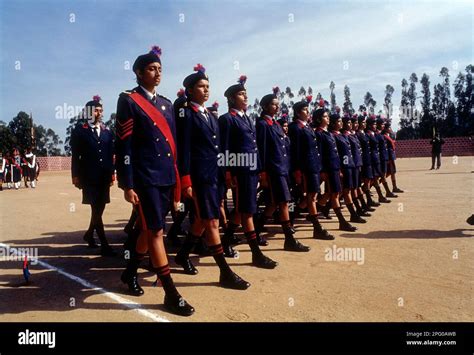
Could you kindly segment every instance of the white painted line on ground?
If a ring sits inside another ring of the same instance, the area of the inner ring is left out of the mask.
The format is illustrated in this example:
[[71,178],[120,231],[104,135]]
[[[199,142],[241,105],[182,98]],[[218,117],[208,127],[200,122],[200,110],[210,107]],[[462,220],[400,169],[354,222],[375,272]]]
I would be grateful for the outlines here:
[[[138,313],[143,316],[148,318],[156,322],[170,322],[167,318],[158,315],[148,311],[145,309],[138,303],[131,301],[112,292],[108,291],[85,280],[81,278],[71,274],[57,267],[51,265],[38,259],[37,263],[47,269],[55,271],[71,280],[76,282],[87,288],[97,291],[104,294],[107,297],[113,300]],[[0,243],[0,247],[5,248],[13,248],[5,244]]]

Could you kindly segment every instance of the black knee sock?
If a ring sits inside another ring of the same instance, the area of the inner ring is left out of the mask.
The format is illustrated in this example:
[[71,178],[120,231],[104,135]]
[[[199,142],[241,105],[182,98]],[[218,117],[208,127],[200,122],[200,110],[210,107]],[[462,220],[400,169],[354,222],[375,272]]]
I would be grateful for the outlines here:
[[180,250],[178,251],[177,256],[183,258],[189,258],[189,255],[194,246],[195,246],[200,238],[194,235],[190,232],[189,232],[186,237],[184,242]]
[[351,217],[356,217],[358,216],[355,209],[354,210],[354,205],[352,202],[351,204],[347,204],[347,207],[350,213]]
[[384,197],[381,191],[381,189],[379,185],[375,185],[375,188],[377,192],[378,196],[379,199],[383,199]]
[[312,222],[313,226],[316,231],[322,231],[323,229],[321,224],[320,223],[318,217],[317,219],[317,215],[309,215],[309,221]]
[[222,244],[218,244],[216,245],[208,246],[212,256],[213,256],[222,274],[223,273],[228,273],[232,272],[224,256]]
[[168,264],[165,265],[160,267],[153,268],[159,278],[164,290],[166,295],[168,296],[175,297],[180,297],[180,295],[175,286],[173,281],[171,277],[170,269]]
[[360,202],[361,207],[365,210],[367,210],[369,208],[364,199],[362,195],[360,195],[359,194],[358,199]]
[[363,212],[363,211],[359,202],[358,198],[356,197],[353,198],[353,203],[358,214],[364,213]]
[[339,223],[346,223],[346,221],[341,211],[341,208],[339,207],[335,207],[337,208],[334,208],[335,213],[339,221]]
[[244,233],[251,250],[253,256],[258,256],[262,255],[262,253],[260,249],[257,241],[256,232],[254,231],[250,231]]

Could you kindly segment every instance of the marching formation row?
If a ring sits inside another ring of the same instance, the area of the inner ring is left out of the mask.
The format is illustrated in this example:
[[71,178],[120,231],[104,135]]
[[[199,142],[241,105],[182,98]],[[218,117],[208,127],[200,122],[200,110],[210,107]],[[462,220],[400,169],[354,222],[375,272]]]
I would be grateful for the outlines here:
[[[200,63],[183,82],[185,89],[180,91],[174,105],[154,89],[162,81],[161,48],[154,46],[149,53],[139,56],[133,66],[139,86],[119,95],[116,114],[116,139],[101,123],[102,105],[98,96],[86,104],[87,122],[76,127],[71,138],[73,184],[83,191],[83,203],[90,204],[92,211],[90,226],[84,237],[90,247],[97,247],[93,235],[95,229],[101,242],[101,254],[105,256],[115,255],[105,236],[102,214],[109,197],[109,188],[116,170],[119,187],[124,190],[124,198],[133,205],[133,212],[126,230],[129,235],[126,246],[131,255],[121,279],[128,287],[131,294],[139,296],[145,293],[139,284],[137,271],[145,256],[149,255],[151,268],[157,275],[165,291],[165,306],[172,313],[188,316],[194,313],[194,308],[182,298],[173,283],[163,240],[166,216],[171,212],[174,222],[166,237],[180,247],[174,261],[188,274],[195,275],[199,272],[188,257],[191,252],[204,239],[208,254],[213,256],[220,270],[220,284],[226,288],[245,290],[251,285],[232,271],[225,259],[236,255],[233,245],[240,243],[234,232],[241,226],[252,254],[252,265],[271,270],[279,264],[262,253],[261,247],[269,244],[264,234],[267,219],[277,217],[285,237],[284,250],[294,252],[307,252],[311,249],[296,239],[292,220],[305,214],[314,227],[313,238],[331,240],[335,238],[319,223],[319,218],[331,218],[328,210],[333,209],[338,219],[340,230],[354,232],[357,228],[351,223],[366,223],[366,218],[381,203],[387,203],[401,191],[396,185],[395,144],[391,137],[390,125],[382,119],[363,114],[341,117],[340,112],[330,112],[322,99],[313,112],[309,111],[311,96],[293,105],[293,123],[278,118],[279,104],[277,89],[260,99],[261,115],[255,120],[246,114],[248,102],[244,75],[224,92],[228,105],[228,112],[218,116],[216,106],[205,108],[209,93],[210,79]],[[182,245],[177,237],[181,230],[181,224],[189,212],[190,226]],[[341,197],[350,213],[350,219],[346,220],[341,210]],[[227,195],[231,191],[234,209],[230,214],[227,208]],[[371,186],[377,191],[378,202],[371,200]],[[386,180],[390,175],[394,187],[391,192]]]

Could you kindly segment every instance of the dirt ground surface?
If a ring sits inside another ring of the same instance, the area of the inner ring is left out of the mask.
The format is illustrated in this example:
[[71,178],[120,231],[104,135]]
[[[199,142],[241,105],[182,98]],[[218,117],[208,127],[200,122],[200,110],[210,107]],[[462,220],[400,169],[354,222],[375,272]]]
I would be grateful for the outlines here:
[[[5,190],[0,193],[0,248],[33,248],[37,248],[40,263],[30,265],[30,282],[26,285],[23,277],[21,260],[0,260],[0,322],[43,322],[150,322],[159,321],[276,322],[426,321],[430,322],[473,321],[474,227],[465,222],[474,211],[474,157],[444,157],[441,170],[429,170],[430,158],[397,159],[398,184],[405,191],[390,203],[380,206],[355,233],[337,231],[337,218],[321,222],[337,238],[333,241],[313,240],[311,225],[303,219],[296,221],[297,237],[313,249],[308,253],[283,252],[283,237],[277,225],[269,226],[270,245],[261,249],[280,264],[275,270],[262,270],[251,266],[251,255],[247,245],[239,245],[240,258],[228,260],[235,271],[253,285],[246,291],[227,290],[218,286],[219,271],[212,257],[192,258],[200,273],[195,276],[184,275],[169,258],[173,277],[180,292],[197,310],[193,317],[183,318],[167,313],[163,307],[163,289],[153,286],[156,276],[142,268],[139,275],[145,294],[141,297],[130,296],[119,278],[125,264],[122,245],[126,236],[123,229],[132,208],[124,201],[122,191],[115,185],[111,191],[111,203],[105,208],[104,221],[109,241],[119,253],[117,257],[105,258],[98,255],[98,249],[88,249],[81,238],[89,223],[90,207],[81,203],[81,192],[72,186],[69,172],[42,172],[36,189]],[[328,261],[328,250],[356,248],[364,256],[363,260]]]

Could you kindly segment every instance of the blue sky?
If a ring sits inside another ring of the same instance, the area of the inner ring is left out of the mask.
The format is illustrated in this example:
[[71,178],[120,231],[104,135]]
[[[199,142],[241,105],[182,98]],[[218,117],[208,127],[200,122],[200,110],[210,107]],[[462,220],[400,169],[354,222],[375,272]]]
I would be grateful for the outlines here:
[[[56,119],[57,106],[82,106],[96,93],[103,98],[105,120],[115,111],[118,93],[135,86],[133,72],[125,66],[156,43],[162,48],[163,79],[157,91],[173,100],[184,79],[196,63],[203,63],[210,77],[211,93],[209,104],[217,100],[222,111],[226,106],[222,92],[242,74],[248,75],[247,90],[252,101],[271,91],[272,86],[290,87],[297,92],[300,86],[310,86],[329,100],[329,82],[335,81],[337,102],[342,106],[344,84],[350,85],[354,107],[362,103],[364,94],[369,90],[377,102],[377,109],[382,109],[385,85],[390,84],[395,88],[393,103],[398,106],[400,101],[400,81],[415,71],[420,79],[425,71],[430,77],[432,84],[439,81],[438,72],[443,65],[449,68],[452,79],[469,64],[473,63],[473,1],[337,1],[328,3],[320,1],[234,1],[84,0],[80,1],[26,0],[12,1],[0,0],[0,71],[0,120],[8,121],[21,110],[33,113],[35,123],[52,128],[64,138],[69,119]],[[394,117],[394,126],[398,125],[398,117]]]

